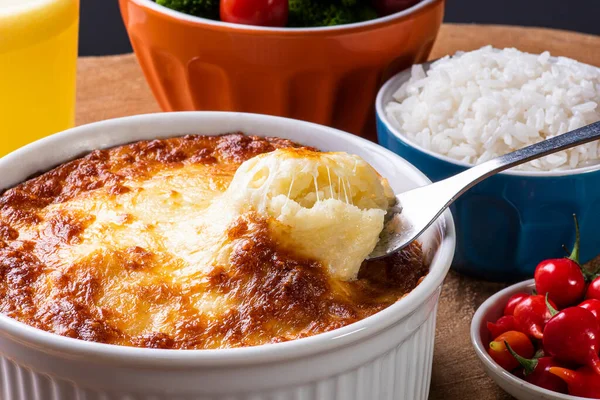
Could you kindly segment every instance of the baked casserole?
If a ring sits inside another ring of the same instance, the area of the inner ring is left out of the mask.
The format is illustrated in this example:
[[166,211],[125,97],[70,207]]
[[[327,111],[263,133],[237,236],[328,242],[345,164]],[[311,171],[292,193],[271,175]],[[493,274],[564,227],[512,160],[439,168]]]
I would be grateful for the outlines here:
[[230,134],[221,136],[189,136],[140,142],[95,152],[66,163],[5,191],[0,197],[0,313],[40,329],[73,338],[111,344],[164,349],[213,349],[260,345],[291,340],[329,331],[361,320],[393,304],[416,287],[427,271],[420,245],[414,244],[395,255],[379,261],[363,261],[376,242],[391,193],[387,184],[364,160],[342,153],[321,153],[283,139]]

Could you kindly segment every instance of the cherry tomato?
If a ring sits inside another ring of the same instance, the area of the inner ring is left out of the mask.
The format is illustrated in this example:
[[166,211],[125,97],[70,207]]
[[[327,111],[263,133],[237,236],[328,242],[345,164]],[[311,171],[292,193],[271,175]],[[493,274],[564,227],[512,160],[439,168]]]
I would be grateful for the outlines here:
[[505,307],[504,311],[504,315],[514,315],[514,310],[518,303],[524,299],[530,296],[529,294],[525,293],[516,293],[510,297]]
[[[517,326],[519,330],[526,333],[532,337],[538,339],[542,339],[543,337],[544,327],[552,316],[546,304],[545,296],[539,295],[531,295],[517,304],[514,311],[514,315]],[[549,299],[550,304],[554,307],[556,307],[554,303]]]
[[222,21],[234,23],[261,26],[284,27],[287,23],[289,9],[288,0],[220,0],[220,16]]
[[492,338],[496,338],[503,333],[509,331],[517,330],[517,328],[514,316],[510,315],[505,315],[498,319],[495,323],[487,322],[487,327],[490,333]]
[[508,331],[495,338],[490,344],[488,349],[488,353],[500,366],[509,371],[516,369],[520,364],[509,351],[506,345],[507,342],[515,352],[522,357],[526,358],[530,358],[534,355],[535,349],[530,339],[524,333],[516,331]]
[[411,7],[415,5],[422,0],[372,0],[373,6],[377,11],[380,16],[390,15],[391,14],[402,11]]
[[544,350],[550,355],[560,361],[567,363],[574,363],[578,365],[586,365],[592,368],[596,373],[600,374],[600,359],[597,354],[600,349],[600,325],[594,314],[584,308],[576,307],[570,307],[559,312],[548,321],[544,329],[543,340]]
[[600,300],[596,299],[588,299],[579,304],[578,307],[580,307],[586,309],[591,312],[595,316],[599,323],[600,323]]
[[600,300],[600,276],[592,281],[588,287],[585,298],[588,299],[596,299]]
[[568,386],[568,391],[570,395],[589,398],[593,398],[597,399],[600,398],[600,376],[587,366],[583,366],[575,371],[564,368],[554,367],[549,368],[549,372],[564,380]]

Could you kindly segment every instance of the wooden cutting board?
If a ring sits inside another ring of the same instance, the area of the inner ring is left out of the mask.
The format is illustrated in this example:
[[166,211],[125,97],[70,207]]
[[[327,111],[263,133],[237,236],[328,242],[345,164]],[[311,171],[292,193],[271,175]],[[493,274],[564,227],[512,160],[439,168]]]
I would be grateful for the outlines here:
[[[469,325],[474,311],[484,300],[505,286],[476,280],[450,273],[445,284],[439,309],[430,400],[499,400],[512,398],[494,384],[484,373],[471,347],[469,336]],[[129,54],[109,57],[84,57],[79,60],[77,102],[77,125],[112,118],[160,111],[146,83],[134,55]],[[463,50],[468,51],[487,45],[498,47],[514,47],[537,54],[548,49],[553,55],[571,57],[583,62],[600,66],[600,37],[563,31],[535,28],[477,25],[463,25],[447,24],[442,26],[438,40],[431,54],[432,59]]]

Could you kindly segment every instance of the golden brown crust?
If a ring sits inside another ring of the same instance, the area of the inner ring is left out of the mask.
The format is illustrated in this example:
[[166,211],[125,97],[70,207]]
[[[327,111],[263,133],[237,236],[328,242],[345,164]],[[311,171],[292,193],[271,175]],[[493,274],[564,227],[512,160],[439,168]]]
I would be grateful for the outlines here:
[[[145,182],[161,173],[178,171],[198,165],[207,168],[215,179],[210,184],[215,191],[223,190],[240,163],[256,155],[280,148],[299,146],[287,140],[231,134],[217,137],[190,136],[161,140],[143,141],[107,150],[95,151],[5,191],[0,197],[0,312],[43,330],[83,340],[142,347],[192,349],[240,347],[291,340],[338,328],[367,317],[392,304],[415,287],[427,271],[420,248],[415,244],[396,256],[364,266],[356,282],[335,282],[318,262],[298,257],[279,248],[269,235],[267,221],[256,215],[245,215],[227,229],[229,240],[236,240],[228,266],[210,265],[203,273],[184,281],[174,280],[172,271],[181,271],[187,264],[180,256],[156,245],[133,245],[86,249],[88,229],[96,222],[96,214],[86,211],[78,202],[101,195],[104,202],[116,202],[124,196],[138,195],[144,190],[131,182]],[[114,217],[114,223],[119,227],[142,223],[133,215],[124,211]],[[207,311],[198,307],[214,298],[224,305]],[[151,233],[162,226],[154,221],[143,226],[144,231]],[[183,193],[173,188],[168,201],[178,202]],[[71,256],[75,250],[81,252],[78,257]]]

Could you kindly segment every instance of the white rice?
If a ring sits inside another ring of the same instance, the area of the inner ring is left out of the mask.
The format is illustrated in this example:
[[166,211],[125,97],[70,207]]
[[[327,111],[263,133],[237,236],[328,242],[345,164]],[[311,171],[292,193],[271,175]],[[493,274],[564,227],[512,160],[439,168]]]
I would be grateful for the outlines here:
[[[421,65],[413,65],[411,78],[393,96],[395,100],[386,105],[386,112],[392,124],[411,141],[426,149],[469,164],[477,164],[526,146],[600,120],[600,69],[563,57],[553,58],[548,52],[538,55],[521,52],[515,49],[498,50],[488,46],[478,50],[443,58],[434,63],[426,73]],[[600,162],[600,147],[597,141],[536,160],[517,168],[532,171],[566,170],[593,165]]]

